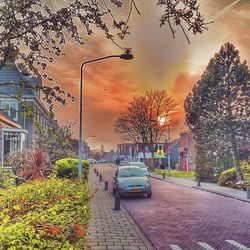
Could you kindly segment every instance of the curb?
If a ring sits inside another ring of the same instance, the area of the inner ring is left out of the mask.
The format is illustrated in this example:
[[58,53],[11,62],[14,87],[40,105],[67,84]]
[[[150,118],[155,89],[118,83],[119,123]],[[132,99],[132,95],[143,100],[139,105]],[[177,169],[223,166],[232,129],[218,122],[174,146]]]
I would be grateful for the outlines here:
[[245,202],[250,203],[250,200],[244,199],[245,198],[240,198],[235,196],[223,193],[216,191],[210,190],[205,188],[197,187],[193,186],[192,188],[208,192],[218,195],[226,197],[237,200]]
[[169,180],[163,179],[159,177],[155,176],[149,176],[152,178],[167,182],[169,183],[178,185],[184,187],[197,189],[203,191],[209,192],[214,194],[226,197],[233,199],[234,199],[245,202],[250,203],[250,200],[244,199],[245,198],[240,198],[235,196],[223,193],[216,191],[210,190],[205,188],[192,186],[189,186],[182,184],[177,183]]

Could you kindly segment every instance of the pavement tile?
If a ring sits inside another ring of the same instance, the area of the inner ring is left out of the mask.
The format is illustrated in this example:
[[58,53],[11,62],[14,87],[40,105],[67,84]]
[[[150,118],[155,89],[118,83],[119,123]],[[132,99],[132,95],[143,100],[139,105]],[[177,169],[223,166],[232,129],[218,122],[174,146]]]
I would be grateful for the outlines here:
[[94,175],[93,169],[91,169],[89,175],[89,184],[91,192],[95,194],[94,195],[90,205],[92,213],[92,218],[89,224],[88,233],[87,245],[87,249],[91,250],[106,249],[111,249],[120,250],[118,249],[136,250],[141,249],[138,247],[143,247],[142,249],[152,250],[155,249],[146,237],[140,230],[136,224],[133,219],[121,205],[121,210],[117,211],[113,211],[114,204],[114,200],[113,195],[109,192],[103,190],[103,183],[100,183],[98,178]]

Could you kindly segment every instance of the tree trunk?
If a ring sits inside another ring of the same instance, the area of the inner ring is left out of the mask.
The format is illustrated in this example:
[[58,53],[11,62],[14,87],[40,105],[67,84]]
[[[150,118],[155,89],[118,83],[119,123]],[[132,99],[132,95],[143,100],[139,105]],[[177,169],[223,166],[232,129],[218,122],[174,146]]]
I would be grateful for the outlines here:
[[155,170],[154,157],[154,143],[152,143],[151,152],[151,159],[152,165],[152,169]]

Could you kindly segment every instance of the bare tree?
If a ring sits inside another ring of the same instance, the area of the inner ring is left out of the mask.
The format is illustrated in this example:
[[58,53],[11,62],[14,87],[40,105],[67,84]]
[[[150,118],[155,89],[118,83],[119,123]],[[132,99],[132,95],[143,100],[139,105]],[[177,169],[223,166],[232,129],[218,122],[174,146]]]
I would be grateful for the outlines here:
[[[135,97],[129,103],[126,111],[120,114],[120,116],[115,124],[115,132],[122,135],[125,140],[131,141],[136,144],[141,143],[145,149],[145,145],[149,145],[151,149],[153,160],[154,154],[154,144],[160,142],[163,137],[167,135],[172,116],[177,110],[178,106],[174,99],[168,96],[166,90],[152,90],[148,92],[143,96]],[[145,151],[144,152],[144,159],[145,157]]]

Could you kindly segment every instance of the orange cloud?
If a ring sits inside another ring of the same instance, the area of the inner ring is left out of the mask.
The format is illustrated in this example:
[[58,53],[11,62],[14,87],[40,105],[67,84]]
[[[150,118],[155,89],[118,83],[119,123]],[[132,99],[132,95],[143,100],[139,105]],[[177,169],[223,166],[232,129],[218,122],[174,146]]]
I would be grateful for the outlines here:
[[198,75],[191,75],[187,73],[179,73],[181,74],[177,75],[172,91],[173,94],[177,102],[180,106],[176,115],[172,118],[180,124],[180,128],[183,129],[183,122],[185,119],[184,102],[187,94],[192,91],[192,88],[195,83],[196,83],[200,76]]

